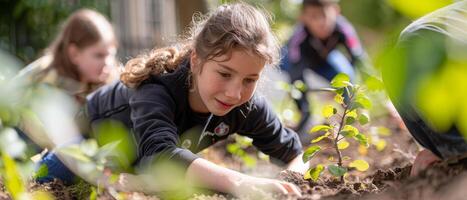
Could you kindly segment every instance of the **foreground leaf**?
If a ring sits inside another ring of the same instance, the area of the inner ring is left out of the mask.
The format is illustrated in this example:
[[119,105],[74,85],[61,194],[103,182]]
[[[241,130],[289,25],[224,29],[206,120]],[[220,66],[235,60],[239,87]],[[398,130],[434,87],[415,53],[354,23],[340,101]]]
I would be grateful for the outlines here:
[[340,94],[336,94],[334,98],[335,102],[337,102],[339,104],[344,104],[344,97],[341,95]]
[[85,162],[90,162],[92,161],[90,157],[87,156],[83,153],[78,145],[70,145],[70,146],[59,148],[58,151],[59,153],[63,153],[63,154],[74,158],[80,161]]
[[324,166],[322,164],[318,164],[317,166],[313,168],[308,170],[305,174],[304,179],[308,180],[309,179],[310,179],[316,182],[324,170]]
[[36,179],[37,179],[47,176],[49,174],[48,170],[48,166],[45,164],[41,164],[39,168],[35,173],[33,177]]
[[300,80],[296,80],[294,83],[294,87],[298,89],[300,91],[304,93],[307,91],[307,87],[305,83],[304,82]]
[[367,124],[369,122],[369,118],[368,114],[364,113],[361,113],[358,118],[360,124],[363,125]]
[[4,183],[5,183],[6,188],[11,195],[12,195],[13,199],[19,199],[19,198],[26,190],[25,186],[22,180],[15,162],[7,153],[3,152],[1,152],[4,168],[4,173],[6,174],[2,174]]
[[360,133],[354,136],[354,138],[362,145],[363,145],[368,148],[369,147],[368,138],[363,134]]
[[308,148],[304,153],[302,157],[303,162],[307,162],[308,161],[312,158],[313,158],[314,155],[321,150],[321,147],[319,146],[312,146]]
[[350,85],[350,80],[349,76],[343,73],[339,73],[333,78],[331,82],[331,86],[335,88],[342,88]]
[[369,109],[372,107],[372,104],[369,98],[362,94],[360,96],[359,94],[355,100],[355,103],[362,107],[362,108]]
[[342,150],[348,148],[350,144],[348,144],[350,143],[344,140],[343,140],[339,142],[338,143],[337,145],[339,150]]
[[313,127],[310,131],[310,133],[318,132],[321,131],[325,132],[330,130],[331,128],[332,130],[332,127],[328,125],[317,125]]
[[349,162],[349,167],[353,167],[357,169],[359,171],[363,172],[367,170],[368,170],[369,166],[369,164],[364,160],[355,160],[350,163]]
[[327,137],[332,133],[328,132],[323,135],[316,138],[311,141],[311,143],[316,143],[322,140]]
[[340,133],[342,135],[345,137],[353,137],[357,135],[358,133],[359,135],[359,133],[358,129],[351,125],[345,125],[342,129]]
[[337,109],[335,108],[331,105],[328,105],[324,107],[322,111],[322,116],[326,118],[330,118],[333,115],[337,113]]
[[336,165],[329,165],[328,167],[328,171],[334,176],[339,177],[343,176],[347,171],[347,168],[338,166]]

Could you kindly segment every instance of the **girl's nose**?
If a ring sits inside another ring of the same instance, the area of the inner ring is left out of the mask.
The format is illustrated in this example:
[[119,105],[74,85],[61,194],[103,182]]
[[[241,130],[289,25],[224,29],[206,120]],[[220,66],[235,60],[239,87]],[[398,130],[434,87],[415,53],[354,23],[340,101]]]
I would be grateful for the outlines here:
[[241,99],[242,88],[241,84],[230,84],[232,85],[228,87],[225,92],[225,96],[230,99],[232,100],[236,100],[236,101]]

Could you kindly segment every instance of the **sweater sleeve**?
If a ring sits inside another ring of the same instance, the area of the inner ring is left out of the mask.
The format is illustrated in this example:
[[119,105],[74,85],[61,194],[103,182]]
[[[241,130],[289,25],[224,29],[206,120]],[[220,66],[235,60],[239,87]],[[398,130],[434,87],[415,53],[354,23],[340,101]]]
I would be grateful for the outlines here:
[[357,33],[352,25],[348,20],[341,16],[338,19],[338,26],[344,37],[344,41],[343,42],[345,47],[350,54],[352,61],[351,59],[352,64],[355,64],[355,62],[359,61],[365,54],[363,47],[357,34]]
[[144,84],[137,89],[130,100],[131,118],[137,142],[139,163],[140,165],[155,164],[164,161],[168,161],[178,165],[186,171],[188,167],[198,156],[190,151],[176,146],[179,142],[179,138],[176,125],[174,121],[175,116],[176,104],[173,98],[164,86],[156,84]]
[[287,164],[302,152],[302,147],[299,139],[297,133],[283,126],[272,109],[262,97],[255,97],[253,100],[253,106],[246,118],[244,124],[238,132],[240,134],[252,138],[254,146],[264,153],[272,157],[273,162],[280,165]]

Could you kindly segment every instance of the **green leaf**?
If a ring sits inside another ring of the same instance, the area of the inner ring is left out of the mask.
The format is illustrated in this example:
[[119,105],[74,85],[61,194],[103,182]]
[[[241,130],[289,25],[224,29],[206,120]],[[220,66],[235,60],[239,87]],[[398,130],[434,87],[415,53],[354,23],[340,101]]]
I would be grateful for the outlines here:
[[333,78],[331,82],[331,86],[335,88],[342,88],[350,85],[350,80],[349,76],[343,73],[339,73]]
[[336,94],[334,98],[335,102],[337,102],[339,104],[344,104],[344,97],[341,95],[340,94]]
[[289,83],[282,81],[280,81],[276,83],[276,88],[281,90],[289,92],[291,89]]
[[389,0],[388,3],[390,5],[394,8],[400,13],[411,18],[412,19],[416,19],[421,17],[440,8],[447,6],[454,2],[451,0],[446,1],[432,0],[425,0],[421,5],[420,1],[416,0]]
[[80,161],[85,162],[91,162],[92,160],[82,152],[81,151],[80,147],[77,145],[72,145],[64,147],[58,149],[57,151],[66,155],[74,158]]
[[345,125],[343,129],[341,130],[340,134],[344,136],[345,137],[353,137],[357,135],[358,133],[359,135],[359,133],[358,129],[351,125]]
[[369,121],[369,115],[365,113],[361,113],[358,118],[360,124],[363,125],[367,124]]
[[382,81],[373,76],[369,76],[365,81],[365,84],[370,91],[375,91],[384,90],[384,85]]
[[354,138],[361,144],[368,148],[369,144],[368,142],[368,138],[363,134],[360,133],[354,136]]
[[345,123],[346,125],[350,125],[354,124],[355,120],[356,121],[354,117],[352,117],[348,116],[350,117],[346,117]]
[[4,171],[3,177],[6,188],[11,195],[12,195],[13,199],[19,199],[19,198],[26,190],[25,186],[21,179],[21,175],[20,175],[17,167],[15,162],[9,155],[4,152],[1,152],[2,158],[3,159]]
[[370,109],[372,106],[372,104],[369,98],[362,94],[361,94],[357,96],[355,100],[355,104],[357,104],[357,106],[367,109]]
[[332,127],[328,125],[317,125],[313,127],[312,127],[309,132],[312,133],[321,131],[326,132],[332,129]]
[[243,155],[245,156],[241,156],[241,158],[246,167],[252,168],[256,166],[256,164],[257,160],[253,157],[247,154]]
[[350,163],[349,162],[349,167],[353,167],[357,169],[359,171],[363,172],[367,170],[368,170],[369,166],[369,164],[364,160],[355,160]]
[[344,140],[343,140],[339,142],[338,143],[337,145],[339,150],[342,150],[348,148],[350,144],[348,144],[350,143]]
[[92,157],[96,155],[98,151],[98,145],[96,140],[90,139],[91,140],[87,140],[80,143],[80,150],[87,156]]
[[356,110],[352,110],[352,111],[347,112],[346,116],[356,118],[358,117],[357,111]]
[[109,156],[117,156],[119,155],[116,151],[118,144],[119,146],[120,141],[115,141],[110,143],[109,143],[101,147],[96,154],[95,158],[96,157],[98,159],[103,159]]
[[347,171],[347,168],[338,166],[336,165],[329,165],[328,167],[328,171],[334,176],[339,177],[343,176]]
[[44,177],[48,175],[48,166],[45,164],[41,164],[38,170],[35,172],[34,177],[36,179]]
[[323,108],[322,112],[322,116],[326,118],[328,118],[337,113],[337,109],[335,108],[331,105],[327,105]]
[[297,89],[296,88],[292,88],[290,92],[291,97],[296,100],[300,99],[305,94],[303,93]]
[[[49,193],[44,191],[34,191],[33,193],[32,191],[30,198],[36,200],[52,200],[56,199]],[[22,197],[21,199],[23,199]]]
[[240,146],[238,144],[234,143],[230,144],[228,144],[227,147],[227,151],[232,154],[235,154],[239,149],[240,151]]
[[294,87],[298,89],[299,91],[303,92],[303,93],[307,91],[307,87],[305,83],[304,82],[300,80],[296,80],[295,82],[294,80]]
[[322,164],[318,164],[317,166],[313,168],[308,170],[305,174],[304,179],[308,180],[309,179],[310,179],[316,182],[324,170],[324,166]]
[[97,198],[97,191],[95,187],[93,186],[91,186],[91,192],[89,198],[91,200],[96,200]]
[[314,155],[321,150],[321,147],[319,146],[310,146],[304,153],[302,157],[303,162],[306,162],[313,158]]
[[311,143],[316,143],[327,137],[331,134],[330,132],[326,132],[325,134],[316,138],[311,141]]

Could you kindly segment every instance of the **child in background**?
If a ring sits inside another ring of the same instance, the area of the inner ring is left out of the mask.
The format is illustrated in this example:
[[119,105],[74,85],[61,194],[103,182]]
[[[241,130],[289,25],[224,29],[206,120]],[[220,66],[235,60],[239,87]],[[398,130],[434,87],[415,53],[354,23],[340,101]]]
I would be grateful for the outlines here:
[[[21,70],[16,78],[20,79],[28,86],[36,87],[40,85],[45,85],[59,90],[71,96],[76,100],[75,104],[79,107],[84,108],[85,102],[85,97],[99,87],[117,78],[118,74],[116,66],[115,57],[117,46],[117,41],[112,26],[104,16],[97,12],[87,9],[83,9],[75,12],[66,20],[59,34],[53,42],[46,50],[45,55],[27,66]],[[40,163],[48,166],[49,175],[39,178],[39,182],[51,181],[54,177],[69,173],[67,168],[60,162],[54,153],[46,153]],[[41,146],[50,149],[54,148],[54,144],[45,138],[37,137],[37,131],[31,124],[28,124],[31,120],[23,119],[20,128],[35,143]],[[81,133],[86,133],[89,131],[85,123],[81,123]],[[63,177],[64,182],[72,183],[72,177]]]
[[[301,14],[299,18],[300,23],[297,26],[292,36],[283,50],[284,57],[281,64],[281,69],[288,73],[293,84],[296,81],[304,81],[304,69],[310,69],[330,82],[333,77],[339,73],[346,73],[352,80],[356,77],[354,67],[360,59],[365,55],[362,47],[353,27],[340,13],[340,8],[338,4],[338,0],[303,0]],[[306,92],[301,97],[295,100],[297,106],[301,113],[301,120],[295,128],[301,136],[307,132],[307,127],[305,127],[310,116],[310,110]],[[345,52],[340,51],[345,48]]]
[[[112,119],[122,122],[134,132],[138,148],[138,166],[149,166],[167,161],[173,162],[183,169],[183,180],[198,186],[238,196],[254,193],[257,188],[279,193],[300,195],[299,189],[293,184],[279,180],[249,176],[217,165],[195,154],[234,133],[252,138],[254,146],[278,163],[287,165],[289,169],[304,173],[308,166],[301,160],[302,148],[297,134],[283,125],[263,98],[255,93],[256,87],[265,66],[274,66],[278,61],[280,51],[276,39],[271,30],[266,16],[252,6],[240,3],[220,6],[195,28],[190,39],[185,43],[172,47],[157,49],[150,53],[131,60],[126,65],[121,77],[121,82],[106,86],[89,96],[88,105],[88,113],[93,126],[104,120]],[[119,188],[132,191],[155,192],[162,189],[153,186],[161,184],[157,176],[152,178],[147,174],[131,175],[133,174],[120,174]],[[166,170],[165,174],[172,174]]]

